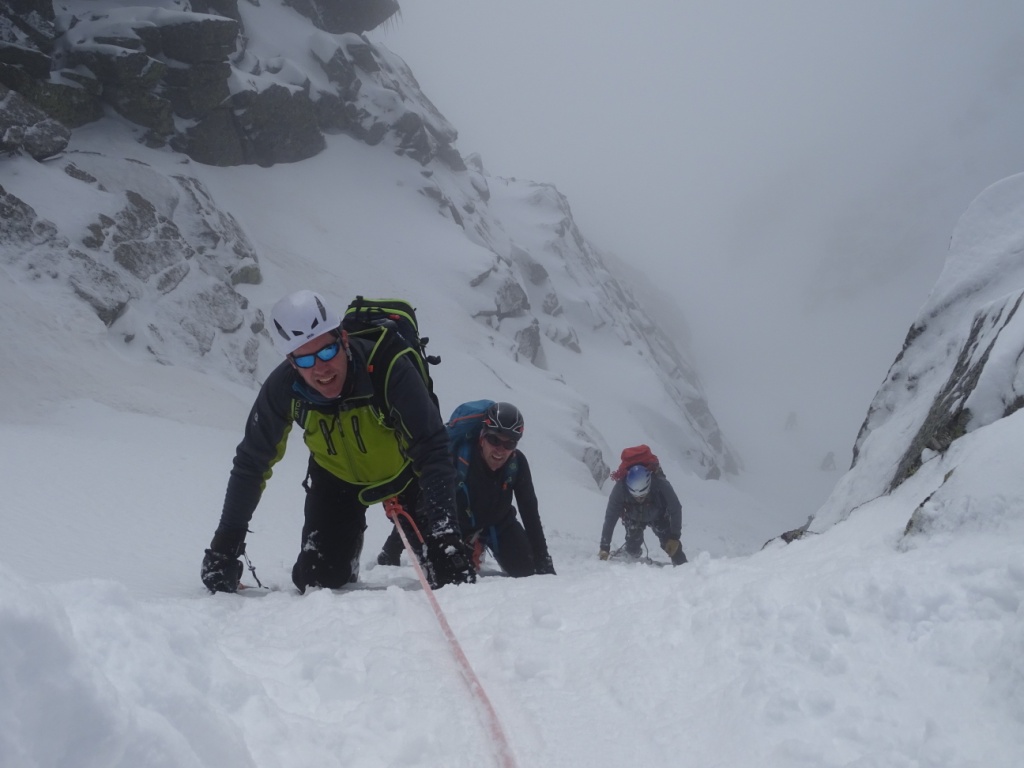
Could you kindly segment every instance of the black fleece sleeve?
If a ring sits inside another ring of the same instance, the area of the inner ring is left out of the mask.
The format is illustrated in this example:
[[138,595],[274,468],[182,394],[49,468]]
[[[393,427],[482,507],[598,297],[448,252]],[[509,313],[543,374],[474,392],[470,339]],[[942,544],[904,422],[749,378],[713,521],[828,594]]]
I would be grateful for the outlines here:
[[655,476],[655,491],[661,496],[668,521],[668,528],[671,537],[679,540],[681,536],[681,503],[674,489],[667,479]]
[[291,384],[294,374],[286,361],[271,373],[261,388],[248,416],[243,438],[237,447],[229,478],[219,525],[211,548],[217,551],[228,552],[244,540],[248,525],[259,502],[274,465],[284,454],[290,429]]
[[517,460],[519,464],[515,482],[514,493],[519,513],[529,542],[535,558],[538,562],[548,557],[548,550],[539,512],[539,505],[532,478],[530,467],[525,455],[521,451]]
[[423,380],[410,361],[404,356],[395,361],[387,380],[386,400],[392,425],[401,432],[407,445],[407,452],[420,485],[420,498],[417,509],[429,522],[431,534],[457,533],[458,527],[455,511],[455,470],[448,447],[447,432],[441,416]]

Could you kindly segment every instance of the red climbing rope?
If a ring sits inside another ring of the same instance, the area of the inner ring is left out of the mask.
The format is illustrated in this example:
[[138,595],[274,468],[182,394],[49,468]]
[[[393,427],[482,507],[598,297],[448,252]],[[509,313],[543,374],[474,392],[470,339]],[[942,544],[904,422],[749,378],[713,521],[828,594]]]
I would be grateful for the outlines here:
[[419,558],[414,551],[398,518],[405,518],[422,544],[423,538],[415,523],[395,496],[384,501],[385,514],[394,523],[401,538],[426,596],[459,665],[461,673],[473,696],[479,703],[485,713],[489,734],[494,744],[501,768],[517,768],[513,753],[496,712],[448,622],[420,565]]

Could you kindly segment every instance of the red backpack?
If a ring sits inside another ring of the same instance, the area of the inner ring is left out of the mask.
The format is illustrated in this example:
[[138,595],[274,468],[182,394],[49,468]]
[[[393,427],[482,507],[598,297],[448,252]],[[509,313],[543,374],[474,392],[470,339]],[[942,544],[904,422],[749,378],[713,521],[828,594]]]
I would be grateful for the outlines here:
[[612,471],[610,475],[611,479],[617,481],[623,478],[630,467],[639,464],[643,465],[653,472],[657,471],[660,467],[660,463],[657,457],[646,444],[641,444],[636,446],[624,448],[621,454],[621,462],[618,469]]

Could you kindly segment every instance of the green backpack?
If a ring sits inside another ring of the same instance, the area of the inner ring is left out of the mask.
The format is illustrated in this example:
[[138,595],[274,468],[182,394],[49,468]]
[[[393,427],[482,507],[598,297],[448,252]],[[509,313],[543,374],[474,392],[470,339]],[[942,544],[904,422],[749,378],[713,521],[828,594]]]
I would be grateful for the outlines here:
[[368,299],[358,295],[346,309],[341,326],[350,336],[374,341],[374,346],[368,360],[368,371],[374,383],[375,392],[379,394],[383,414],[388,412],[387,404],[383,402],[386,385],[391,369],[398,358],[406,354],[420,374],[435,406],[439,408],[439,403],[434,390],[429,366],[441,363],[440,357],[425,354],[430,337],[420,336],[415,307],[407,301],[400,299]]

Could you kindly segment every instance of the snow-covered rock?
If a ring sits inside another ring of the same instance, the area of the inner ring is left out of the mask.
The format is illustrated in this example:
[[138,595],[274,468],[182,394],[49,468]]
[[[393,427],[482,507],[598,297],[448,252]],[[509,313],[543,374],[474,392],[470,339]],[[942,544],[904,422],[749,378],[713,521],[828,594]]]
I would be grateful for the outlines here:
[[1013,415],[1024,403],[1024,320],[1018,311],[1024,294],[1024,236],[1020,224],[1024,219],[1024,175],[1015,175],[990,186],[974,200],[959,222],[951,239],[948,258],[939,279],[911,327],[902,348],[871,404],[855,445],[853,465],[816,517],[813,528],[819,531],[848,517],[857,506],[895,490],[918,472],[924,464],[941,458],[959,439]]

